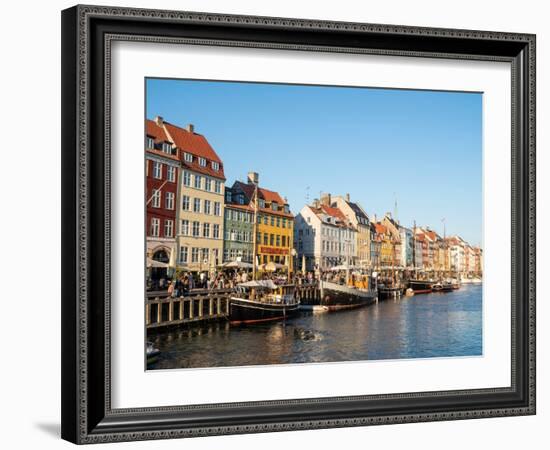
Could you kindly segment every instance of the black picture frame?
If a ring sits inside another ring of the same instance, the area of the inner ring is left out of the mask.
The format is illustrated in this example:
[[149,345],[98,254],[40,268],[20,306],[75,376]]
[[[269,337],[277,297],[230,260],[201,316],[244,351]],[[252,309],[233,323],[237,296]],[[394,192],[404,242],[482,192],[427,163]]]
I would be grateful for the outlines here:
[[[535,414],[535,35],[523,34],[261,17],[225,15],[78,5],[62,12],[62,437],[76,444],[352,426]],[[118,410],[111,407],[110,393],[110,180],[110,44],[115,40],[137,40],[173,43],[185,41],[205,45],[239,46],[327,52],[339,52],[511,62],[512,69],[512,208],[511,212],[512,228],[512,338],[510,345],[512,368],[510,387],[467,390],[268,401],[246,403],[142,408]]]

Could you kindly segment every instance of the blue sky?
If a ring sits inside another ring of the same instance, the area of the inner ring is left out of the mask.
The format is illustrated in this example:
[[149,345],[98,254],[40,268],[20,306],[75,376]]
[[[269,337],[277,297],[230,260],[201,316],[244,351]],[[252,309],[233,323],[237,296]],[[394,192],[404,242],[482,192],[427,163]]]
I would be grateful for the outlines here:
[[248,170],[260,172],[260,185],[286,196],[293,212],[298,213],[309,197],[310,203],[322,191],[336,195],[349,193],[352,200],[360,203],[371,217],[393,211],[397,198],[397,217],[403,225],[430,226],[443,235],[442,217],[446,220],[447,235],[458,234],[474,245],[481,244],[482,222],[482,93],[468,93],[338,87],[178,80],[146,79],[146,114],[149,119],[159,115],[171,123],[182,126],[193,122],[196,132],[204,135],[223,161],[228,184],[237,179],[245,180]]

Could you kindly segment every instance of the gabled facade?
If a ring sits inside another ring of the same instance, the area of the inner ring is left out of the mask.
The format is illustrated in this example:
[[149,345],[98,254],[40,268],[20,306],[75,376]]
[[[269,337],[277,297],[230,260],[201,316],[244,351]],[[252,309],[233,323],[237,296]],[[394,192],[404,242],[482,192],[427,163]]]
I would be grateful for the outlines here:
[[226,187],[225,192],[224,225],[224,235],[223,262],[242,261],[249,263],[253,263],[254,221],[254,210],[250,205],[244,204],[243,199],[238,195],[234,195],[231,188]]
[[[155,285],[160,279],[168,277],[168,269],[162,265],[168,265],[175,260],[176,252],[177,194],[179,175],[179,151],[177,147],[165,132],[163,128],[152,121],[145,120],[145,147],[146,187],[145,191],[146,201],[146,244],[148,264],[150,268],[150,278]],[[160,263],[157,267],[156,263]]]
[[165,121],[160,117],[156,117],[154,123],[161,128],[179,150],[179,160],[180,170],[178,182],[179,188],[177,207],[177,266],[183,269],[193,271],[214,271],[217,266],[222,263],[223,248],[224,202],[224,189],[225,179],[223,163],[204,136],[195,132],[194,126],[190,124],[183,128]]
[[357,260],[356,245],[357,240],[355,227],[339,208],[331,206],[330,197],[325,197],[320,201],[315,201],[313,205],[304,206],[295,219],[295,247],[297,251],[297,259],[299,264],[305,261],[306,270],[328,270],[333,267],[341,265],[354,265]]
[[[259,186],[259,175],[254,172],[249,172],[247,182],[236,181],[231,188],[232,195],[237,203],[249,206],[253,210],[257,207],[256,246],[257,265],[273,262],[287,266],[289,271],[293,271],[293,259],[292,254],[294,230],[294,217],[290,211],[289,205],[278,193]],[[257,200],[255,197],[257,192]]]
[[355,227],[356,231],[356,246],[357,259],[354,263],[361,267],[368,268],[372,266],[371,255],[371,231],[370,220],[367,214],[360,204],[356,202],[351,202],[349,194],[344,197],[339,196],[332,198],[331,205],[339,209]]

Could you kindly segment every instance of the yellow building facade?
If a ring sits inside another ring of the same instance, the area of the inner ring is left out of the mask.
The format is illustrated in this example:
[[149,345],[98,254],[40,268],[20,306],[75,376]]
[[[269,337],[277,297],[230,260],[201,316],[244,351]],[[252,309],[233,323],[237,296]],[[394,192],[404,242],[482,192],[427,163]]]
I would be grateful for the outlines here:
[[162,125],[173,143],[180,149],[180,169],[177,202],[177,232],[176,237],[177,253],[176,265],[178,269],[194,272],[213,272],[217,266],[222,263],[223,255],[224,221],[224,201],[225,179],[223,165],[219,157],[204,136],[195,132],[193,125],[188,125],[184,128],[162,121]]

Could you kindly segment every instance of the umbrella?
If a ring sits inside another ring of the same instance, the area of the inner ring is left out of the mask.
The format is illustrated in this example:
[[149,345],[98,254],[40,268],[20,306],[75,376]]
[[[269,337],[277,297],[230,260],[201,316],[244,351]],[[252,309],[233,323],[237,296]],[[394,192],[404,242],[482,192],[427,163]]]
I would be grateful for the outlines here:
[[282,264],[276,263],[272,261],[270,261],[270,262],[266,264],[264,269],[267,271],[271,271],[273,272],[287,267]]
[[241,261],[229,261],[231,262],[226,262],[221,265],[221,267],[226,268],[242,268],[251,269],[253,268],[253,264]]
[[355,266],[339,265],[331,268],[330,270],[335,271],[351,270],[354,269],[359,268]]
[[238,286],[245,287],[256,288],[260,287],[272,289],[273,290],[278,289],[278,286],[271,280],[254,280],[256,281],[251,281],[243,283],[239,283]]
[[152,258],[147,258],[147,268],[167,268],[170,266],[166,263],[161,262],[151,259]]

